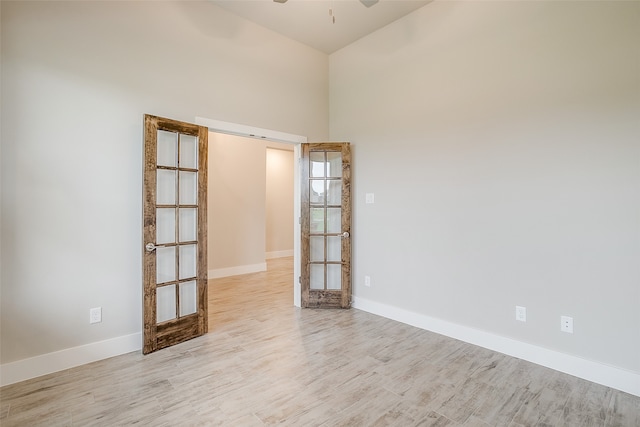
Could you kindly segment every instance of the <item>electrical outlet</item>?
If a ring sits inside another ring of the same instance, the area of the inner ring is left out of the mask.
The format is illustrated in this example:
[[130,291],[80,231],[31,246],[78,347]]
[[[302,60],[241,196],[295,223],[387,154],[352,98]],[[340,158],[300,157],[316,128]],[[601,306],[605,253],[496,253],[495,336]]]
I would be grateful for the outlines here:
[[568,316],[561,316],[561,331],[569,333],[573,333],[573,318]]
[[516,320],[524,322],[526,322],[526,307],[518,306],[516,306]]
[[365,286],[370,287],[371,285],[371,280],[370,276],[364,276],[364,282]]
[[375,198],[374,193],[366,193],[365,196],[365,200],[366,204],[372,204],[375,202]]
[[91,308],[90,311],[90,324],[96,323],[100,323],[102,319],[101,318],[101,307],[97,307],[95,308]]

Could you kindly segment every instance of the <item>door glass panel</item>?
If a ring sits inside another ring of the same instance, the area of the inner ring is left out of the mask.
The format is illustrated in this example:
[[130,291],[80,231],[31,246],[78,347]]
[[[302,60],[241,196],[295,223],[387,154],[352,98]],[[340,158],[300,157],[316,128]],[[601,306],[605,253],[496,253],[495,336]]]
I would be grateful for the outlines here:
[[310,203],[315,204],[324,205],[325,201],[325,180],[311,180],[310,185]]
[[310,208],[310,233],[323,233],[325,228],[324,227],[324,208]]
[[179,279],[184,279],[191,278],[196,276],[196,245],[181,245],[179,248]]
[[324,236],[310,236],[310,261],[324,261]]
[[176,201],[175,195],[176,191],[176,172],[172,170],[157,169],[157,182],[156,203],[160,205],[174,205]]
[[156,244],[175,243],[175,208],[156,208]]
[[180,317],[195,313],[196,313],[197,301],[197,294],[196,281],[188,281],[190,282],[179,283],[179,307],[180,305],[179,313]]
[[167,285],[169,286],[158,287],[156,291],[156,322],[158,323],[177,318],[176,317],[176,300],[175,285]]
[[175,262],[175,247],[160,247],[156,249],[156,283],[163,283],[175,280],[176,269]]
[[143,353],[147,354],[203,334],[207,331],[206,279],[207,263],[203,238],[206,233],[206,221],[207,167],[203,168],[207,150],[208,130],[204,127],[146,114],[144,118],[143,213],[142,269],[143,273]]
[[179,171],[179,203],[182,205],[197,205],[197,172],[191,172]]
[[159,130],[157,132],[157,165],[166,166],[177,167],[177,133]]
[[350,188],[350,143],[313,143],[302,145],[303,168],[309,170],[303,175],[302,187],[303,193],[302,204],[303,216],[302,242],[304,246],[302,253],[303,276],[301,282],[302,307],[310,306],[332,308],[337,307],[350,308],[351,279],[347,273],[350,269],[351,244],[347,233],[341,233],[350,231],[351,211]]
[[327,177],[342,177],[342,160],[340,152],[327,152]]
[[334,205],[341,206],[342,188],[342,182],[339,180],[327,180],[327,205]]
[[197,241],[197,208],[179,208],[179,238],[180,242]]
[[310,177],[321,177],[319,178],[325,177],[325,161],[324,152],[310,152]]
[[186,168],[197,169],[197,137],[189,135],[181,134],[180,137],[180,151],[179,166],[182,168]]
[[342,238],[339,236],[327,236],[327,261],[341,261],[341,254]]
[[341,208],[327,208],[327,233],[341,233]]
[[324,289],[324,264],[310,264],[310,289]]
[[341,290],[341,274],[342,268],[340,264],[327,264],[327,289],[334,290]]

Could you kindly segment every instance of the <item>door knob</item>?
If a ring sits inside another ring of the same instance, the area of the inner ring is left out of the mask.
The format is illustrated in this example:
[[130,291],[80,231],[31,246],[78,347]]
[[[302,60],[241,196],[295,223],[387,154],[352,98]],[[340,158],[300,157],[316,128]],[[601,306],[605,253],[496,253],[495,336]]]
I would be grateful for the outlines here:
[[145,249],[149,252],[151,252],[155,250],[156,248],[155,244],[153,243],[147,243],[145,247]]
[[349,238],[350,236],[349,232],[345,231],[346,232],[342,233],[342,238]]

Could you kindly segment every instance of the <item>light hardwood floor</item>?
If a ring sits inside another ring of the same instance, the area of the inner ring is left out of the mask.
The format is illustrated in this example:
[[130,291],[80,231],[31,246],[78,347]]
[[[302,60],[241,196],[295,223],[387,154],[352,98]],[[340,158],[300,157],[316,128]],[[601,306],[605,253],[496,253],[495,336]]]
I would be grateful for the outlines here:
[[302,310],[292,307],[292,258],[270,260],[268,272],[210,281],[210,334],[147,356],[132,353],[1,388],[1,426],[109,426],[124,425],[183,426],[199,425],[258,426],[277,424],[296,426],[598,426],[640,426],[640,398],[488,350],[353,309],[349,310]]

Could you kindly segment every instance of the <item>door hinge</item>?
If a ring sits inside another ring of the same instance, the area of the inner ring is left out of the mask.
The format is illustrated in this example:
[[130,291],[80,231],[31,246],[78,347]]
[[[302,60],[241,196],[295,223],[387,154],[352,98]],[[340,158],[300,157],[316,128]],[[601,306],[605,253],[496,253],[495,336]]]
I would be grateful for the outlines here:
[[302,222],[302,218],[300,215],[299,219],[298,223],[299,222],[300,225]]
[[301,276],[299,276],[299,284],[301,284]]

